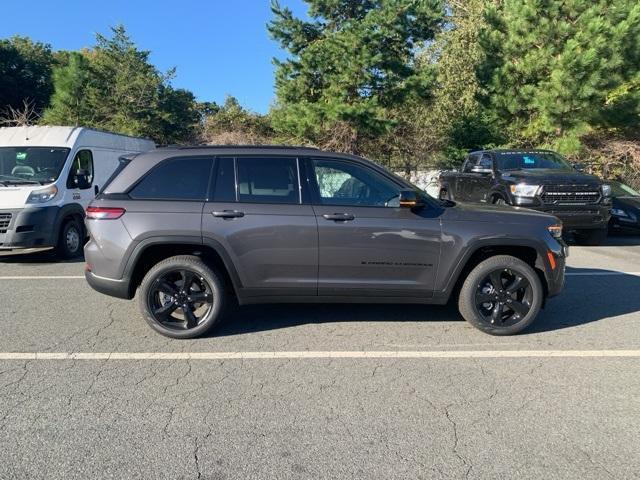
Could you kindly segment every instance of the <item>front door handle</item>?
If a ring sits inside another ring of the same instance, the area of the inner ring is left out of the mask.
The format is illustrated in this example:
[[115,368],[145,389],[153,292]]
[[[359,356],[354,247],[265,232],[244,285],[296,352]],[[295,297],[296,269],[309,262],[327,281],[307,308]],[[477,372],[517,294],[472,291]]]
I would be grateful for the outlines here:
[[211,213],[214,217],[223,218],[239,218],[244,216],[244,212],[237,211],[233,210],[226,210],[222,211],[212,211]]
[[336,213],[332,214],[325,214],[321,215],[327,220],[338,221],[351,221],[355,219],[355,217],[353,214],[345,213]]

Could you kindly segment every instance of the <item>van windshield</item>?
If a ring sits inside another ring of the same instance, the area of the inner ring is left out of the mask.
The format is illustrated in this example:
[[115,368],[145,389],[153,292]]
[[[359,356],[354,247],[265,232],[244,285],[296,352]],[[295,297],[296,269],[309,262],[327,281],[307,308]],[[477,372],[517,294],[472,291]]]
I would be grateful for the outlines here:
[[30,184],[46,184],[56,181],[61,172],[70,150],[66,148],[44,147],[0,147],[0,186]]
[[529,169],[551,169],[572,170],[572,167],[559,155],[553,152],[547,151],[526,151],[522,152],[512,151],[507,152],[496,152],[497,166],[498,170],[503,171]]

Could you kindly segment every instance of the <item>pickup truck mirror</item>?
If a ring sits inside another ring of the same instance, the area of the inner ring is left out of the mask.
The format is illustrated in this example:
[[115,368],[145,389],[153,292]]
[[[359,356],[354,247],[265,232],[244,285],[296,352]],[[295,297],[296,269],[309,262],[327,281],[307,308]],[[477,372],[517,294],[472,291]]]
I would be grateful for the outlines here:
[[421,208],[425,206],[424,200],[421,197],[416,191],[412,190],[401,190],[399,194],[399,206],[403,208]]
[[581,163],[575,162],[571,164],[572,168],[579,172],[584,172],[585,170],[585,165]]
[[471,172],[474,173],[486,175],[489,175],[493,173],[493,171],[491,168],[487,168],[482,166],[474,166],[471,168]]

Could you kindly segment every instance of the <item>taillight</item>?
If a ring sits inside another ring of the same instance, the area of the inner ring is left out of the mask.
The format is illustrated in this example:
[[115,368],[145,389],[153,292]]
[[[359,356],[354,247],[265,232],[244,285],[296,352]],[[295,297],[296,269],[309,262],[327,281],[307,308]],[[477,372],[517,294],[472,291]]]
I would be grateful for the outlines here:
[[103,207],[89,206],[86,210],[86,217],[89,219],[99,220],[104,219],[117,219],[121,217],[125,212],[125,208],[111,207]]

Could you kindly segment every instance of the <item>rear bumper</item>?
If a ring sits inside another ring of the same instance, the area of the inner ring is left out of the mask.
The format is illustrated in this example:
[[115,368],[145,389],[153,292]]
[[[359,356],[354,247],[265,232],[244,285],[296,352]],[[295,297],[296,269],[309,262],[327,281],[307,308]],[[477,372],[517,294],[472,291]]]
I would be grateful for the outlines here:
[[59,214],[60,208],[56,206],[6,210],[0,210],[0,217],[5,218],[9,217],[9,223],[7,227],[0,228],[0,250],[8,250],[42,248],[55,246],[57,242],[55,225]]
[[132,295],[130,294],[129,281],[125,279],[116,280],[97,276],[90,271],[85,271],[85,277],[89,285],[95,290],[100,293],[110,296],[125,299],[131,299]]

